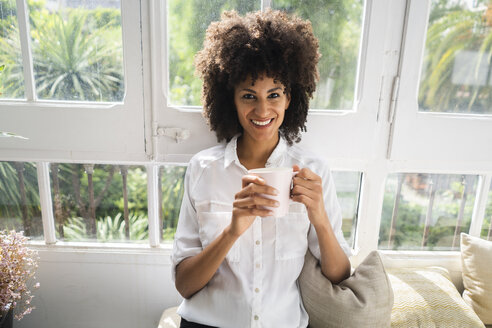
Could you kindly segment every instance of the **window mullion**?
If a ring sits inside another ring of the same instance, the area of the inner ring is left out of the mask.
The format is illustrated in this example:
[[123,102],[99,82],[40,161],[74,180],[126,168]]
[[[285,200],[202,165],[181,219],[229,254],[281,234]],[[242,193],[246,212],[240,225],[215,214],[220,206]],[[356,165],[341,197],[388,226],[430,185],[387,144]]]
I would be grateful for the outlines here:
[[40,200],[40,204],[42,212],[42,218],[44,235],[46,244],[56,244],[56,235],[55,230],[53,210],[51,192],[50,184],[49,165],[51,165],[47,162],[38,162],[36,166],[37,166],[37,171],[39,191]]
[[261,0],[261,10],[264,11],[268,8],[272,7],[271,6],[271,0]]
[[147,173],[147,182],[148,204],[149,235],[149,242],[151,247],[158,247],[160,244],[160,238],[159,219],[159,197],[158,188],[160,182],[158,178],[158,173],[160,168],[159,165],[146,165]]
[[31,51],[30,36],[29,17],[27,5],[25,0],[16,0],[17,8],[17,15],[19,30],[23,67],[24,76],[25,94],[27,101],[32,101],[36,100],[33,66],[32,55]]
[[483,176],[479,176],[479,180],[477,188],[477,195],[475,201],[470,228],[469,234],[473,236],[480,237],[480,234],[485,214],[488,198],[488,194],[490,189],[492,178],[492,174],[488,174]]

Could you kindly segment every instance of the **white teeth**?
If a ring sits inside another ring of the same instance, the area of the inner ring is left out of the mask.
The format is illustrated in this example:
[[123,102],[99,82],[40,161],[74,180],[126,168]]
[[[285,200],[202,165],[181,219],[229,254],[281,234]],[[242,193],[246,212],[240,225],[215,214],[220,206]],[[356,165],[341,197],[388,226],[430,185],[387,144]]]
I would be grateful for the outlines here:
[[255,125],[257,125],[264,126],[270,123],[273,119],[269,119],[271,120],[260,122],[261,121],[251,120]]

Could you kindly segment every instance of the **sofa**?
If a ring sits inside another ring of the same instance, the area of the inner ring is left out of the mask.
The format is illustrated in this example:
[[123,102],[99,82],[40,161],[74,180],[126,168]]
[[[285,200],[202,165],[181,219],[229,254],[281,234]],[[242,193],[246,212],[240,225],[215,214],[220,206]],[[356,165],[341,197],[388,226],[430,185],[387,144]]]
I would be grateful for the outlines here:
[[[458,327],[481,327],[492,328],[492,241],[488,241],[462,233],[459,272],[435,265],[423,265],[402,256],[389,256],[383,252],[373,251],[353,271],[349,278],[337,285],[333,285],[322,274],[317,260],[308,252],[299,282],[304,305],[310,316],[310,328],[329,327]],[[176,314],[177,306],[164,310],[157,328],[179,328],[180,317]]]

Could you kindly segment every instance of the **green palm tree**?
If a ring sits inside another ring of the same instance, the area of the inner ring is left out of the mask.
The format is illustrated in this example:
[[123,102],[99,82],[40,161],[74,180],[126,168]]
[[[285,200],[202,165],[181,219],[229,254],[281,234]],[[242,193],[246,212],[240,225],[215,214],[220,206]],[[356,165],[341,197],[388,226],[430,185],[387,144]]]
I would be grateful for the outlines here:
[[87,22],[87,13],[80,10],[72,10],[66,20],[59,14],[51,14],[36,24],[37,28],[33,32],[34,44],[33,48],[36,54],[34,58],[36,88],[40,98],[71,100],[100,101],[116,101],[121,100],[123,82],[121,44],[121,31],[117,29],[108,29],[104,28],[88,31],[84,29]]
[[[97,241],[101,242],[122,241],[126,241],[125,230],[126,225],[122,213],[118,213],[114,218],[108,216],[97,219]],[[67,223],[64,228],[64,236],[66,241],[83,241],[89,238],[88,230],[84,218],[78,217],[72,217],[67,220]],[[137,241],[143,241],[148,240],[148,220],[146,216],[132,214],[129,216],[130,240]]]
[[0,162],[0,218],[3,228],[19,230],[24,230],[27,236],[38,236],[42,235],[42,227],[40,217],[41,209],[37,181],[37,175],[36,166],[31,163],[15,162]]
[[[423,70],[419,94],[419,105],[425,110],[441,112],[475,112],[482,113],[491,112],[492,96],[492,87],[489,83],[491,78],[492,38],[492,27],[485,17],[485,11],[472,11],[454,7],[431,22],[427,32],[426,51],[424,58]],[[476,83],[465,84],[453,82],[453,74],[474,74],[470,77],[476,80],[481,68],[488,66],[486,82],[483,86]],[[471,57],[473,70],[469,72],[459,72],[468,67],[459,67],[454,60],[465,51],[469,51],[475,55]],[[491,1],[488,6],[492,6]]]
[[[39,98],[44,99],[91,101],[121,101],[123,97],[124,87],[122,61],[122,50],[121,27],[115,28],[112,20],[102,27],[94,28],[94,17],[88,15],[96,13],[97,9],[93,12],[81,9],[73,9],[68,12],[66,19],[59,13],[31,14],[32,25],[31,30],[33,59],[33,63],[37,93]],[[19,98],[24,96],[22,60],[18,29],[10,30],[7,38],[0,38],[0,60],[8,65],[3,75],[0,79],[5,88],[5,94],[10,97]]]

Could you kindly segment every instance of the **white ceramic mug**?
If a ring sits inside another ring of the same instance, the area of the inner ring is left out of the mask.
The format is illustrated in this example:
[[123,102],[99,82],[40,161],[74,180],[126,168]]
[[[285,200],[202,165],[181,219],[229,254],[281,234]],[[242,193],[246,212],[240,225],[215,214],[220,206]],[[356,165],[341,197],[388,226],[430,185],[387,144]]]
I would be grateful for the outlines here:
[[264,208],[272,211],[274,217],[280,217],[284,216],[288,213],[290,200],[290,195],[293,177],[297,174],[292,168],[286,167],[280,167],[276,168],[265,168],[253,169],[248,171],[249,174],[259,176],[265,180],[266,184],[276,189],[280,193],[276,196],[263,194],[262,195],[268,198],[277,200],[281,204],[277,207],[271,207],[265,206]]

